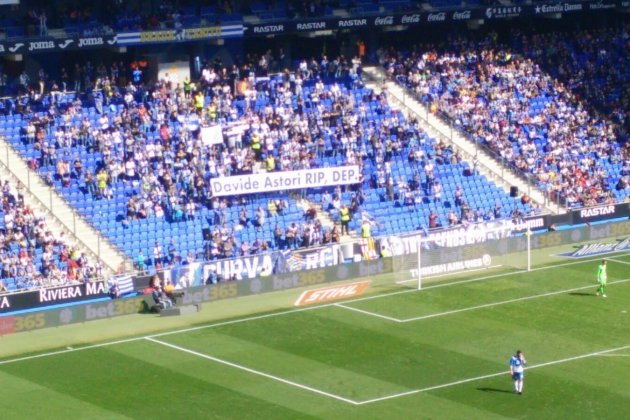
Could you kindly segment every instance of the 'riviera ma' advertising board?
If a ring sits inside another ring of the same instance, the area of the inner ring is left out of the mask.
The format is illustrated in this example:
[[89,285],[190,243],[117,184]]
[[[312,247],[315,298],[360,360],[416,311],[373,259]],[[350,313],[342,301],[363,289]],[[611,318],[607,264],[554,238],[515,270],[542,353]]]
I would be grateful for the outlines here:
[[103,298],[108,296],[108,288],[104,281],[69,285],[51,288],[44,288],[36,290],[6,295],[0,297],[0,313],[4,313],[53,305]]

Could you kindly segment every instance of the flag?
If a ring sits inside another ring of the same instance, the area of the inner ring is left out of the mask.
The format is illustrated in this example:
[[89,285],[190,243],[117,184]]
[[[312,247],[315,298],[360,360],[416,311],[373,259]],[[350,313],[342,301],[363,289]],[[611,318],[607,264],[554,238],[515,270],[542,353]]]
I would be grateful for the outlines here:
[[124,295],[135,291],[133,281],[133,277],[130,275],[122,275],[124,276],[114,277],[109,280],[110,285],[113,282],[117,282],[119,290],[120,295]]
[[368,212],[364,211],[361,214],[361,220],[369,222],[372,225],[381,226],[381,224],[377,221],[375,217],[369,214]]
[[284,259],[285,263],[285,267],[286,271],[290,272],[302,270],[303,266],[302,256],[298,253],[296,253],[291,250],[283,250],[281,253]]

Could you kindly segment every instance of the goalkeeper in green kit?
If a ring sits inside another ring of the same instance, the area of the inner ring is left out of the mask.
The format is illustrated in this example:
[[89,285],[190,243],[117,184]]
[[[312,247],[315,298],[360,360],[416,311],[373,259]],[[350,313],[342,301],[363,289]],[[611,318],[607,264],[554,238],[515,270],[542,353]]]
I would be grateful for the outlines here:
[[599,284],[599,288],[597,290],[596,295],[599,296],[606,297],[605,290],[606,285],[607,281],[607,276],[606,269],[607,267],[605,258],[598,267],[597,274],[597,280]]

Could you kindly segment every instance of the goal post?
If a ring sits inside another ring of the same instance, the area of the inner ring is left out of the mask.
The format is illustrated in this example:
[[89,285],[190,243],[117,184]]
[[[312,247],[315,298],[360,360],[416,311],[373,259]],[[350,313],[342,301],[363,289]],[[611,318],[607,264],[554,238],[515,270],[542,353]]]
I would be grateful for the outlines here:
[[465,228],[433,234],[419,233],[401,236],[390,236],[381,240],[381,246],[389,248],[392,258],[392,272],[395,283],[400,286],[421,289],[428,283],[459,278],[477,273],[480,275],[511,271],[529,271],[531,267],[531,246],[530,235],[516,235],[505,227],[497,227],[492,229],[485,228]]
[[418,241],[417,248],[417,267],[418,265],[417,274],[417,289],[421,291],[422,285],[422,241]]

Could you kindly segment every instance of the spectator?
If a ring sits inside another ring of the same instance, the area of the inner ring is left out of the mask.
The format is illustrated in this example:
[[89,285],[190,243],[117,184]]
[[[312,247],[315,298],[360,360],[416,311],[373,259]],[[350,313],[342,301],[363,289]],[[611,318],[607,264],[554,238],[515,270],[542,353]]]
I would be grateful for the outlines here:
[[140,250],[137,255],[136,258],[136,269],[139,271],[144,271],[146,267],[145,264],[145,258],[143,254],[142,250]]
[[344,234],[348,235],[349,233],[349,229],[348,229],[351,218],[350,209],[343,204],[339,210],[340,217],[341,223],[341,235],[345,235]]
[[157,268],[161,268],[162,264],[163,254],[161,243],[158,241],[154,244],[153,251],[153,262],[155,267]]
[[106,195],[106,190],[107,184],[109,180],[109,177],[105,170],[106,169],[101,169],[98,173],[96,177],[97,186],[98,190],[98,197],[103,199]]
[[285,236],[287,243],[287,244],[290,249],[294,249],[297,248],[297,243],[298,229],[295,223],[291,223],[291,225],[286,229]]
[[239,222],[241,225],[242,226],[246,228],[248,225],[249,219],[246,208],[244,207],[242,207],[239,212]]
[[278,207],[276,203],[276,200],[272,199],[270,199],[269,201],[268,199],[268,204],[267,208],[268,212],[270,218],[274,218],[277,217],[278,209]]
[[430,229],[434,229],[438,227],[439,227],[438,218],[438,216],[436,212],[435,211],[431,211],[431,212],[429,215],[429,223],[428,221],[429,227]]
[[177,250],[173,239],[171,239],[168,246],[168,252],[169,264],[174,264],[176,260],[177,256]]
[[262,206],[259,206],[256,211],[255,218],[255,224],[259,231],[262,231],[264,227],[266,219],[266,214]]
[[217,284],[219,281],[218,275],[217,274],[215,266],[211,266],[208,273],[208,276],[205,283],[207,285],[213,284]]
[[162,286],[158,282],[158,284],[154,286],[152,294],[153,299],[156,305],[160,306],[160,309],[164,309],[169,308],[174,306],[172,301],[163,290]]
[[274,242],[274,248],[279,249],[282,247],[282,243],[283,231],[279,223],[276,223],[273,234]]
[[361,230],[361,237],[365,239],[367,238],[371,238],[371,225],[370,221],[366,218],[362,221]]
[[109,294],[110,298],[115,299],[120,298],[121,294],[120,293],[120,289],[117,281],[113,281],[109,289]]

